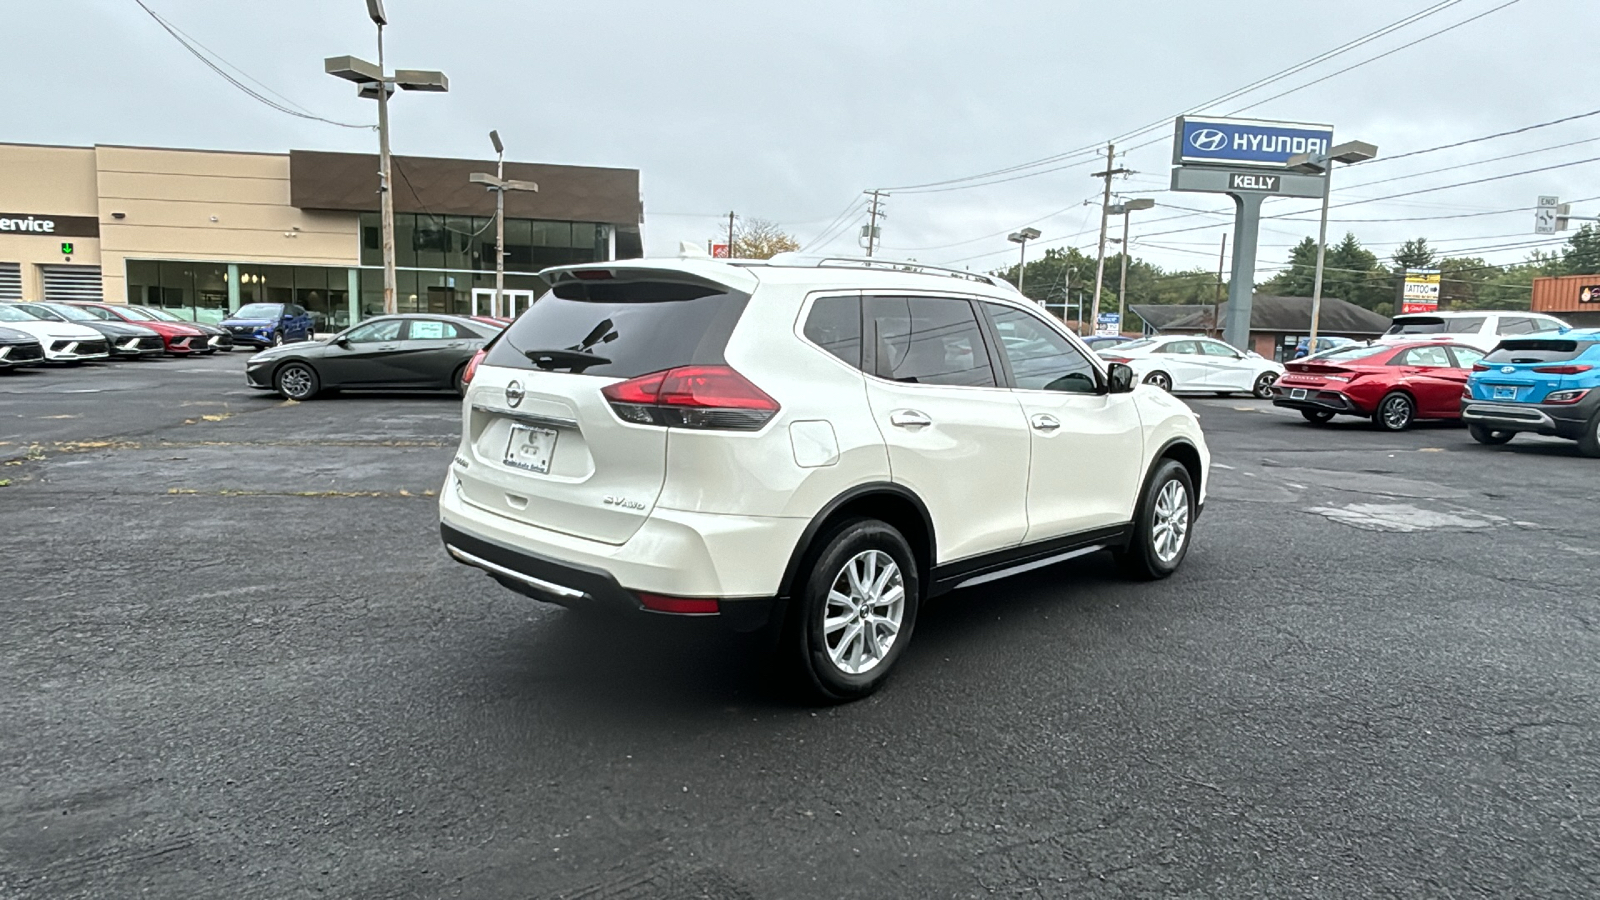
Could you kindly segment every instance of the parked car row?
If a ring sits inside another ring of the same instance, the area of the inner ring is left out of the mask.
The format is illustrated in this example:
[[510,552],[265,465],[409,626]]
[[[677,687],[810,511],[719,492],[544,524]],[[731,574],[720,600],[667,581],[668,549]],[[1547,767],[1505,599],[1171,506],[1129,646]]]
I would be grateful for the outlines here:
[[[20,366],[53,363],[71,364],[114,358],[134,359],[161,355],[184,356],[232,350],[233,342],[224,330],[181,320],[156,308],[131,305],[87,302],[22,302],[0,303],[0,326],[11,333],[4,343],[12,349],[0,356],[0,371]],[[39,345],[39,353],[22,350],[30,338]]]

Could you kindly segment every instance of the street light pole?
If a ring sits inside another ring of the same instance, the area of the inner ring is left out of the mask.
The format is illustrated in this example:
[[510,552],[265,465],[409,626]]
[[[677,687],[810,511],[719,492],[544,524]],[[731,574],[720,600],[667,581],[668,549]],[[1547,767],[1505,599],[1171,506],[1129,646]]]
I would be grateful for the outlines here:
[[397,312],[393,199],[388,108],[389,94],[395,89],[448,92],[448,80],[444,73],[430,70],[396,70],[391,76],[385,68],[383,32],[387,22],[382,0],[366,0],[369,16],[377,28],[378,65],[350,56],[325,58],[325,73],[359,84],[359,96],[375,98],[378,103],[380,216],[381,220],[384,283],[383,300],[384,313],[390,314]]
[[1017,288],[1020,294],[1023,290],[1025,278],[1026,246],[1027,241],[1039,237],[1041,232],[1031,227],[1026,227],[1016,232],[1011,233],[1008,237],[1009,240],[1020,245],[1019,256],[1019,266]]
[[490,139],[497,155],[496,174],[491,176],[486,173],[473,173],[469,175],[469,182],[484,185],[496,194],[495,288],[490,312],[491,316],[500,316],[504,307],[504,264],[505,260],[504,199],[505,191],[510,190],[538,192],[537,183],[504,178],[503,169],[504,147],[497,130],[491,130]]
[[[1121,214],[1124,219],[1124,227],[1121,242],[1121,264],[1120,268],[1118,316],[1117,325],[1119,332],[1122,330],[1126,312],[1126,289],[1129,254],[1129,223],[1131,211],[1150,209],[1156,204],[1152,198],[1139,198],[1120,203],[1110,207],[1110,214]],[[1093,325],[1098,332],[1098,319]]]
[[1286,161],[1285,167],[1292,170],[1323,174],[1324,190],[1321,207],[1308,345],[1308,354],[1315,354],[1320,320],[1321,295],[1325,261],[1326,235],[1331,187],[1331,174],[1334,162],[1351,164],[1376,158],[1377,146],[1361,141],[1349,141],[1333,147],[1325,152],[1298,154]]

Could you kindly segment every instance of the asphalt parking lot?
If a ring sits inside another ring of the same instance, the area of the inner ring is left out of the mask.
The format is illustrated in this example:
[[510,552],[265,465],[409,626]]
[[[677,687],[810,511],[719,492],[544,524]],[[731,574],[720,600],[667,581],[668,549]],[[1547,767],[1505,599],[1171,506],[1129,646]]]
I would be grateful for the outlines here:
[[454,446],[459,410],[453,397],[341,397],[297,405],[245,388],[241,354],[0,375],[0,709],[0,897],[528,897],[647,898],[1593,896],[1600,892],[1600,606],[1594,483],[1600,467],[1564,442],[1524,437],[1503,448],[1480,448],[1453,424],[1387,435],[1354,420],[1319,429],[1254,400],[1194,398],[1216,460],[1211,496],[1184,569],[1162,584],[1126,584],[1097,556],[958,593],[928,608],[892,682],[870,700],[825,710],[793,706],[763,676],[758,642],[694,628],[599,627],[508,592],[440,551],[433,498]]

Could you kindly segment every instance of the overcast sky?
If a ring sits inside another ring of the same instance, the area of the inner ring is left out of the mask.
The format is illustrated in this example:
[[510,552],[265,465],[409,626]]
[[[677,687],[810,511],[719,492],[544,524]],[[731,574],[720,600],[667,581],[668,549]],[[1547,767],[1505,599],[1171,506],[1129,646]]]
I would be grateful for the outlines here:
[[[793,2],[583,2],[388,0],[390,66],[445,69],[452,81],[449,95],[401,95],[392,110],[395,153],[489,158],[488,129],[499,129],[512,159],[641,169],[649,253],[674,253],[678,241],[711,238],[728,211],[773,220],[807,243],[839,220],[829,252],[854,253],[863,190],[957,179],[1077,150],[1177,114],[1433,6],[1438,0],[1229,0]],[[1398,48],[1397,52],[1248,110],[1249,116],[1334,124],[1337,140],[1362,139],[1393,155],[1600,109],[1593,73],[1600,0],[1511,0],[1460,0],[1399,31],[1205,112],[1224,115]],[[371,151],[374,133],[292,118],[259,104],[208,71],[130,0],[0,0],[7,78],[0,82],[0,141],[64,144],[131,144],[282,152],[290,148]],[[318,115],[346,122],[372,121],[376,108],[321,70],[326,55],[375,56],[373,29],[361,0],[146,0],[157,13],[253,78]],[[883,230],[887,254],[983,270],[1009,263],[1016,253],[1004,233],[1030,223],[1045,233],[1039,244],[1094,247],[1097,160],[1079,156],[1034,177],[956,191],[894,191]],[[1474,185],[1334,209],[1332,232],[1352,229],[1382,257],[1415,234],[1496,262],[1517,261],[1528,248],[1472,249],[1532,241],[1532,211],[1463,216],[1532,205],[1539,193],[1577,199],[1600,196],[1600,161]],[[1507,138],[1339,171],[1335,204],[1600,157],[1599,115]],[[1170,125],[1125,143],[1135,175],[1114,184],[1118,193],[1154,196],[1160,206],[1135,218],[1135,253],[1168,268],[1214,267],[1218,240],[1231,221],[1231,201],[1220,195],[1169,193]],[[1281,264],[1294,241],[1316,231],[1314,215],[1263,223],[1261,265]],[[1310,209],[1315,201],[1275,200],[1266,214]],[[1487,15],[1435,37],[1428,35],[1483,13]],[[1574,211],[1600,215],[1600,199]]]

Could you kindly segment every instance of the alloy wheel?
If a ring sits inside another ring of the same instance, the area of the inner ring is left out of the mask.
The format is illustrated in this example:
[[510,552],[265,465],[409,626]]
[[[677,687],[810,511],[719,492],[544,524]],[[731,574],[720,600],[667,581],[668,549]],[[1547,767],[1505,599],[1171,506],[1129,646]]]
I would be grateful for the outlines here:
[[1151,527],[1151,537],[1153,549],[1158,559],[1163,563],[1170,564],[1182,550],[1188,534],[1190,519],[1188,493],[1182,483],[1174,478],[1163,485],[1156,499]]
[[893,558],[881,550],[872,549],[857,553],[846,562],[830,587],[823,609],[823,639],[831,662],[843,673],[859,676],[873,669],[887,657],[899,634],[905,610],[905,591],[902,573]]
[[1256,381],[1253,392],[1256,397],[1260,399],[1270,399],[1272,395],[1272,388],[1278,377],[1275,373],[1263,373]]
[[296,365],[288,368],[278,376],[278,383],[280,391],[290,399],[301,400],[310,395],[313,386],[312,373],[302,366]]
[[1384,400],[1380,409],[1381,424],[1387,429],[1395,431],[1404,430],[1410,423],[1414,415],[1411,400],[1402,394],[1394,394]]
[[1170,393],[1172,387],[1170,378],[1164,373],[1157,372],[1152,374],[1145,379],[1145,383],[1152,385]]

